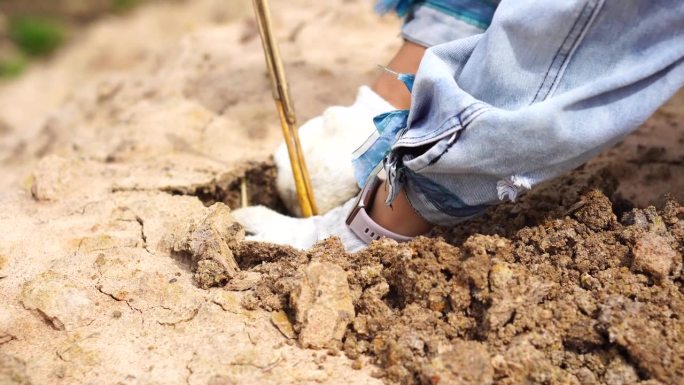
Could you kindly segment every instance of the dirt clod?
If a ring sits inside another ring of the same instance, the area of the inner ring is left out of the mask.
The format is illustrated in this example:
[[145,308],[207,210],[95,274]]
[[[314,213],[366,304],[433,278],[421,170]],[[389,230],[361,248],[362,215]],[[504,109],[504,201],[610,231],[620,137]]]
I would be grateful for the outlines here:
[[292,292],[290,296],[290,304],[294,310],[297,323],[299,327],[299,342],[303,347],[322,348],[341,340],[345,333],[347,326],[354,317],[354,309],[345,271],[339,266],[326,262],[313,262],[305,268],[301,282]]
[[637,240],[633,251],[634,257],[632,264],[632,268],[634,271],[646,273],[652,276],[659,281],[665,278],[671,272],[674,262],[678,257],[676,251],[672,249],[667,239],[659,235],[648,232],[644,234]]
[[291,322],[288,317],[287,313],[281,310],[271,313],[271,321],[276,328],[288,339],[292,339],[296,338],[296,333]]
[[210,207],[210,211],[206,218],[194,228],[190,230],[185,240],[174,246],[174,251],[189,254],[195,279],[199,287],[207,288],[224,284],[237,275],[239,268],[231,250],[244,236],[244,231],[241,226],[232,219],[229,207],[221,203],[216,203]]
[[435,385],[439,384],[488,385],[493,382],[494,371],[491,362],[490,356],[485,346],[478,342],[470,341],[461,341],[456,343],[447,351],[439,354],[426,366],[423,381]]

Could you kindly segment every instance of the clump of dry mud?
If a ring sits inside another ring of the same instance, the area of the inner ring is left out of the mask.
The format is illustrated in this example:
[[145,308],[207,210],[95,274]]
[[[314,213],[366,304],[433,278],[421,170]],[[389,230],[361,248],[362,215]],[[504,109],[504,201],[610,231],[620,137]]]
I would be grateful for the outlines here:
[[233,246],[239,267],[262,278],[252,281],[252,293],[243,301],[246,307],[259,307],[274,311],[272,321],[287,337],[296,338],[304,346],[342,350],[361,367],[367,355],[380,369],[377,374],[390,383],[415,384],[684,384],[684,293],[682,263],[684,244],[684,210],[672,200],[662,208],[633,209],[623,203],[612,203],[609,199],[616,185],[607,175],[579,173],[566,177],[512,205],[501,205],[470,224],[452,229],[438,229],[429,237],[420,237],[406,244],[381,239],[362,252],[347,255],[337,239],[328,239],[305,253],[285,247],[246,242]]

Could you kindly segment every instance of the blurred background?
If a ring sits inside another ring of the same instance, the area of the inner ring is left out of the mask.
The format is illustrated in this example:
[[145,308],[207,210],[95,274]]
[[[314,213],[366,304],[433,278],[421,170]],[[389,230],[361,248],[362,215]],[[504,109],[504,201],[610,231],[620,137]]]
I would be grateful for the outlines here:
[[181,0],[0,0],[0,79],[12,78],[22,74],[32,62],[48,57],[65,44],[83,28],[97,19],[104,17],[115,17],[124,15],[143,3]]
[[[251,0],[0,0],[0,191],[30,190],[36,165],[41,159],[52,156],[115,165],[131,172],[147,166],[155,176],[168,174],[168,170],[205,170],[200,173],[210,179],[247,161],[265,161],[281,138]],[[300,122],[319,114],[328,106],[351,103],[360,84],[369,84],[378,74],[377,64],[387,63],[400,43],[398,17],[379,18],[373,11],[373,0],[271,0],[273,21]],[[211,170],[196,162],[212,163]]]

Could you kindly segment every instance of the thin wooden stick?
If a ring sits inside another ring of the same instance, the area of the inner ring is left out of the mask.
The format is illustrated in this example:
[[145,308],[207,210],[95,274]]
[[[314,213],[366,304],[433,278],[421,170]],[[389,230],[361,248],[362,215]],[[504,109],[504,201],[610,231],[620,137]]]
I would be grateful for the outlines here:
[[299,140],[294,108],[290,98],[288,86],[278,47],[273,36],[270,13],[267,0],[253,0],[256,17],[266,61],[272,83],[273,95],[280,120],[283,136],[286,144],[294,178],[298,199],[303,216],[308,217],[318,213],[308,172]]
[[240,195],[241,207],[244,208],[249,206],[249,200],[247,186],[247,176],[245,175],[246,176],[241,179],[240,188]]

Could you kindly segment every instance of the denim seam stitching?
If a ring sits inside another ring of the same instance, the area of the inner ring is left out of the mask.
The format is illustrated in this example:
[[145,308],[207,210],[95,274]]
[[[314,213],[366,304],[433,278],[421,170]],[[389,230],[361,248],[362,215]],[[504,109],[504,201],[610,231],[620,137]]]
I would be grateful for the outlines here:
[[[457,125],[452,123],[452,126],[447,129],[443,128],[451,123],[454,119],[459,120],[459,124],[463,125],[462,122],[468,120],[470,116],[480,110],[489,108],[485,104],[480,102],[476,102],[466,107],[460,112],[448,118],[441,124],[436,129],[424,134],[417,136],[405,141],[406,144],[414,144],[418,142],[424,138],[432,135],[438,132],[447,130],[452,128]],[[467,111],[472,107],[480,107],[472,111]],[[399,141],[403,140],[403,138],[400,138]]]
[[[457,124],[462,126],[460,130],[456,130],[459,132],[465,130],[474,120],[485,112],[489,110],[488,108],[481,108],[474,112],[468,117],[469,119],[465,122],[460,122]],[[439,154],[438,154],[431,159],[426,162],[428,163],[423,166],[412,171],[417,173],[421,171],[434,164],[433,161],[435,159],[443,156],[456,142],[455,142],[446,148]],[[455,124],[452,128],[456,126]]]
[[601,0],[593,0],[586,4],[591,7],[583,17],[582,26],[576,31],[577,35],[565,56],[565,57],[560,65],[555,77],[544,97],[545,100],[552,93],[563,74],[568,63],[575,51],[575,49],[584,37],[584,33],[591,24],[593,17],[599,8]]
[[[551,63],[544,76],[543,80],[530,104],[533,104],[538,101],[546,99],[560,78],[566,63],[570,59],[570,55],[574,50],[580,38],[584,36],[584,30],[587,28],[595,13],[599,8],[600,0],[588,0],[585,4],[567,35],[555,54]],[[540,98],[540,94],[547,86],[548,88],[543,97]],[[554,77],[549,85],[550,76]],[[557,61],[562,58],[560,63]],[[556,74],[552,75],[553,71]]]
[[[457,124],[450,123],[455,120],[458,120],[458,116],[455,115],[448,118],[441,124],[436,129],[422,135],[408,139],[401,138],[397,141],[403,141],[407,144],[414,144],[420,141],[424,138],[432,135],[438,132],[447,130],[451,128]],[[443,128],[450,125],[453,126],[446,129]]]
[[561,54],[561,52],[567,41],[576,27],[584,11],[584,8],[588,7],[589,0],[584,6],[578,17],[573,24],[570,30],[559,47],[551,62],[537,91],[530,105],[536,102],[540,93],[544,87],[546,83],[550,73],[554,67],[557,59]]

